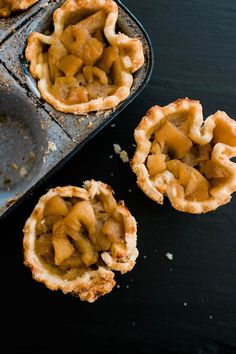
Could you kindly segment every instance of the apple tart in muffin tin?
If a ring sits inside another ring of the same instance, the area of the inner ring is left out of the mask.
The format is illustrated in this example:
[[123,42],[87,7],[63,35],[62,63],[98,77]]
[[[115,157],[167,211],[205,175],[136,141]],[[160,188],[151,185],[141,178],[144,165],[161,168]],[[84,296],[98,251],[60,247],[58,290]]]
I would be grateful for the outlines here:
[[43,99],[52,105],[58,111],[77,114],[84,114],[89,112],[110,109],[115,107],[129,96],[133,82],[133,74],[144,64],[144,55],[141,41],[136,38],[131,38],[124,34],[115,32],[118,16],[118,6],[113,0],[67,0],[60,8],[56,9],[53,16],[54,30],[52,34],[46,35],[36,32],[30,34],[26,50],[26,58],[30,63],[30,73],[38,82],[38,87]]
[[165,107],[155,106],[150,109],[135,130],[135,139],[137,143],[137,148],[132,163],[132,168],[137,176],[137,183],[146,195],[161,205],[165,194],[168,197],[173,207],[180,211],[199,214],[214,210],[230,201],[232,193],[236,191],[236,164],[230,159],[236,156],[236,122],[228,116],[225,112],[219,111],[203,121],[202,107],[199,102],[187,99],[181,99]]
[[26,223],[24,229],[24,250],[25,264],[31,268],[34,279],[45,284],[51,290],[61,290],[65,293],[72,293],[85,301],[94,302],[97,298],[110,292],[115,284],[114,271],[125,273],[131,270],[134,266],[138,253],[136,245],[137,233],[135,220],[123,203],[117,203],[109,186],[103,183],[92,180],[85,182],[83,188],[69,186],[52,189],[40,199]]
[[10,16],[12,12],[20,11],[28,9],[31,6],[35,3],[39,1],[37,0],[0,0],[0,18],[2,17],[6,17]]

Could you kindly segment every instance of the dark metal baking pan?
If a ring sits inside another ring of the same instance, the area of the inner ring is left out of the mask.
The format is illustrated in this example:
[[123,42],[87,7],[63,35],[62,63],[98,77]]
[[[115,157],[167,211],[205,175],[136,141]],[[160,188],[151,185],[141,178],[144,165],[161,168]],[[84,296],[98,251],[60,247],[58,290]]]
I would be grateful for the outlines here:
[[41,8],[42,3],[40,0],[39,2],[30,7],[27,11],[19,12],[13,14],[11,17],[7,18],[0,18],[0,43],[4,41],[7,38],[28,20],[42,10],[42,6]]
[[[24,59],[24,52],[27,39],[30,32],[37,31],[42,32],[48,29],[52,21],[52,15],[55,10],[63,1],[59,1],[58,4],[54,2],[49,4],[47,7],[40,10],[40,15],[37,13],[29,18],[27,22],[8,38],[0,47],[1,50],[0,59],[5,69],[15,82],[15,85],[19,84],[25,93],[27,104],[31,105],[38,111],[38,115],[46,116],[47,120],[52,122],[46,127],[46,133],[50,135],[51,127],[57,125],[60,130],[66,138],[62,143],[61,138],[61,134],[55,136],[54,140],[47,140],[46,145],[49,150],[45,150],[47,155],[42,156],[43,162],[42,166],[37,171],[35,178],[30,179],[29,187],[21,190],[21,184],[12,188],[8,186],[8,198],[13,201],[10,203],[1,198],[1,202],[0,215],[5,215],[18,205],[20,201],[27,197],[27,192],[29,193],[50,174],[54,172],[96,134],[112,120],[132,101],[138,96],[147,84],[150,78],[153,66],[153,52],[150,40],[146,32],[142,26],[138,21],[120,1],[118,2],[119,8],[119,12],[118,25],[119,29],[131,37],[137,37],[142,41],[145,57],[145,62],[142,68],[138,72],[134,74],[134,81],[130,96],[123,102],[118,105],[115,109],[103,112],[87,114],[86,116],[76,116],[55,111],[52,106],[42,101],[38,93],[36,83],[29,73],[28,68]],[[61,155],[58,160],[55,153],[60,145]],[[52,160],[50,165],[46,163],[45,159],[48,158],[49,151]],[[0,195],[3,193],[0,188]]]

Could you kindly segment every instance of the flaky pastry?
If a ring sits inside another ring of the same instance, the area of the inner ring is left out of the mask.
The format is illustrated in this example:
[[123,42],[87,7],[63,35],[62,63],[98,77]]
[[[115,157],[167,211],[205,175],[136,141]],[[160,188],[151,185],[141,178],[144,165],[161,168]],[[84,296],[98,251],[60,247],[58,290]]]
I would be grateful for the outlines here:
[[155,106],[150,109],[135,130],[135,137],[137,148],[132,163],[132,169],[136,173],[138,186],[143,190],[146,195],[158,203],[163,204],[163,195],[167,195],[173,207],[180,211],[198,214],[214,210],[230,201],[232,193],[236,191],[236,164],[229,160],[236,155],[236,122],[225,113],[220,110],[203,121],[202,107],[200,103],[186,98],[178,100],[165,107]]
[[6,17],[10,16],[11,12],[13,12],[25,10],[31,6],[39,0],[0,0],[0,17]]
[[99,297],[110,292],[115,285],[114,274],[113,270],[125,273],[131,270],[134,266],[138,253],[136,245],[137,238],[136,222],[123,203],[117,203],[109,186],[103,183],[92,180],[84,183],[84,188],[80,188],[71,186],[52,189],[40,199],[26,223],[24,229],[24,251],[25,265],[31,268],[34,279],[45,284],[51,290],[61,290],[65,293],[72,293],[84,301],[93,302]]
[[50,35],[45,35],[36,32],[29,35],[26,51],[26,58],[30,63],[30,73],[38,82],[38,88],[44,100],[53,106],[59,111],[77,114],[84,114],[91,111],[105,110],[113,108],[129,96],[133,80],[132,74],[138,70],[144,63],[144,57],[142,45],[139,40],[120,33],[116,34],[116,25],[118,17],[118,6],[113,0],[67,0],[62,6],[55,11],[53,16],[54,32]]

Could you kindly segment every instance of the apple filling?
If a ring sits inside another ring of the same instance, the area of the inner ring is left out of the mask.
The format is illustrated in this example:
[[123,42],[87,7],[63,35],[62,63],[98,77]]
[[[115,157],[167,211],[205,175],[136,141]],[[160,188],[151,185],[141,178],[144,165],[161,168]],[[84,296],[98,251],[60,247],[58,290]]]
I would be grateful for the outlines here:
[[[217,142],[222,140],[226,127],[222,125],[220,129],[215,130],[213,140],[205,145],[199,145],[193,142],[189,136],[191,125],[191,121],[189,117],[183,114],[178,116],[170,117],[156,130],[152,137],[152,142],[149,156],[147,158],[147,168],[152,181],[157,179],[158,175],[167,170],[171,172],[175,178],[184,189],[185,200],[200,201],[207,200],[210,196],[210,190],[217,184],[227,179],[228,175],[225,169],[214,156],[213,151],[214,146]],[[162,192],[166,191],[167,186],[165,185]]]
[[230,201],[232,193],[236,190],[236,165],[231,159],[236,156],[236,122],[223,111],[219,111],[208,117],[204,122],[202,111],[202,107],[199,102],[185,98],[172,103],[165,107],[155,106],[149,110],[135,130],[135,139],[137,143],[137,148],[132,163],[132,168],[137,176],[137,183],[144,193],[159,204],[163,203],[164,195],[168,197],[173,207],[180,211],[198,214],[214,210]]
[[104,35],[104,30],[107,14],[105,10],[102,9],[92,14],[75,24],[68,24],[64,29],[61,38],[55,38],[49,48],[46,45],[46,51],[40,53],[39,63],[44,64],[48,64],[51,86],[50,93],[57,99],[65,104],[71,105],[81,103],[86,103],[91,100],[112,95],[117,89],[120,84],[120,73],[119,68],[122,64],[119,56],[121,49],[119,50],[118,46],[109,44]]
[[109,252],[112,258],[118,261],[126,256],[127,250],[125,239],[125,231],[123,218],[117,212],[111,213],[107,211],[113,209],[111,203],[117,203],[112,198],[108,206],[105,201],[98,197],[90,201],[82,200],[79,198],[63,198],[59,196],[54,196],[46,204],[42,218],[37,223],[35,245],[35,252],[45,265],[52,271],[60,275],[65,280],[69,281],[83,275],[88,268],[92,270],[98,269],[99,266],[105,265],[101,256],[104,251]]

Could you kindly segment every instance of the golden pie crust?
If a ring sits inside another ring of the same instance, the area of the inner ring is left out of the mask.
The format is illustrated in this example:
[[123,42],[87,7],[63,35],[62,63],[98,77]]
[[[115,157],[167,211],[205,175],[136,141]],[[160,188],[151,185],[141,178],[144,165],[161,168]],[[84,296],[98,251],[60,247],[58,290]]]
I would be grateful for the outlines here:
[[109,186],[103,183],[92,180],[85,182],[83,188],[71,186],[53,188],[41,198],[24,226],[24,238],[23,242],[25,265],[30,267],[34,279],[45,284],[51,290],[62,290],[64,294],[71,293],[77,296],[83,301],[94,302],[97,298],[110,292],[115,284],[114,271],[125,273],[131,270],[134,266],[138,253],[136,245],[137,239],[137,233],[136,222],[123,202],[117,203]]
[[137,176],[137,183],[147,196],[162,205],[164,194],[168,197],[173,207],[179,211],[199,214],[214,210],[220,206],[226,204],[230,201],[232,193],[236,191],[236,164],[230,159],[236,156],[236,122],[225,113],[220,110],[203,121],[202,105],[197,101],[186,99],[179,99],[165,107],[155,106],[149,110],[136,129],[134,134],[137,147],[132,163],[132,168]]
[[86,114],[87,112],[105,110],[113,108],[128,97],[133,83],[133,74],[144,64],[144,57],[142,45],[138,38],[129,38],[126,34],[116,33],[116,25],[118,17],[118,6],[113,0],[67,0],[62,6],[55,11],[53,17],[54,31],[50,36],[35,32],[29,35],[26,51],[26,58],[30,63],[30,73],[38,82],[38,88],[44,100],[51,104],[58,111],[77,114]]
[[20,11],[28,9],[31,6],[39,0],[0,0],[0,17],[6,17],[10,16],[12,12]]

